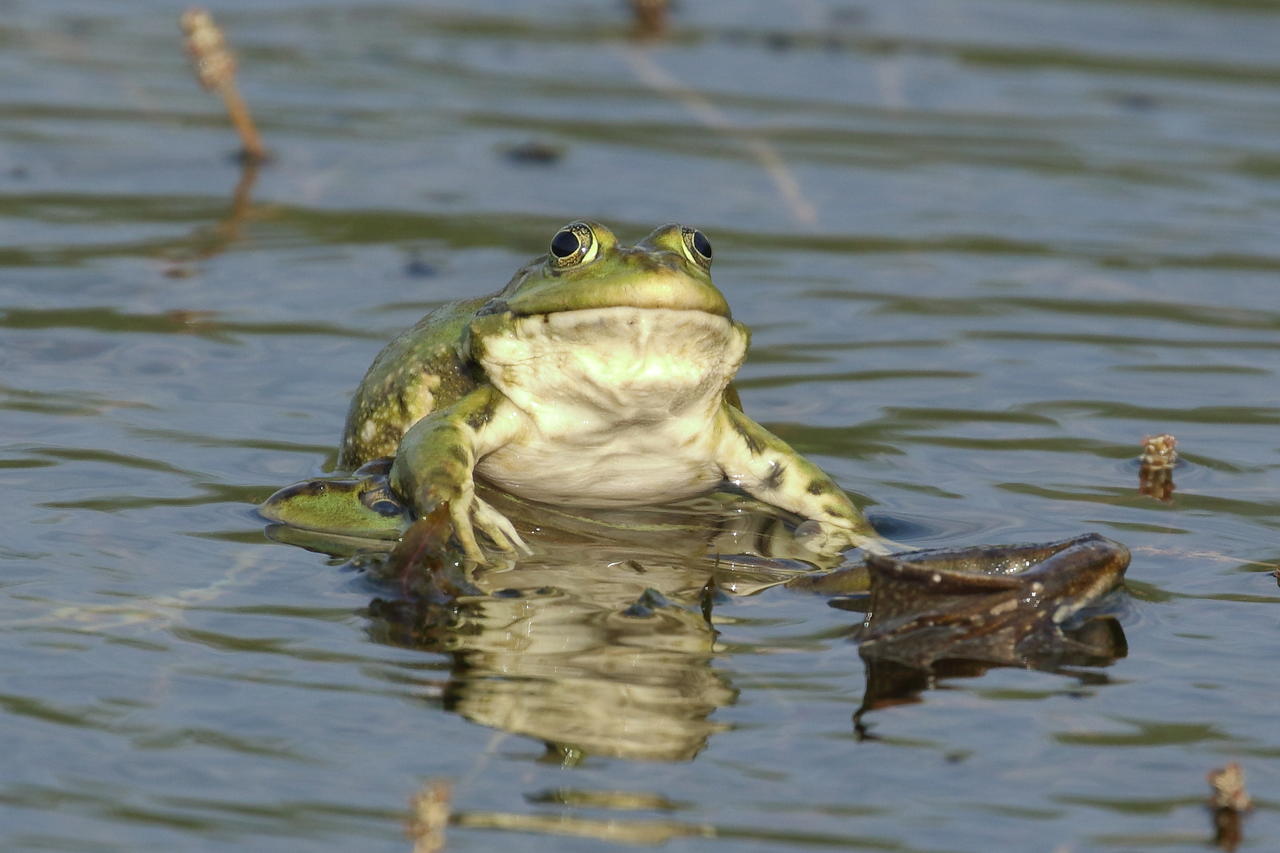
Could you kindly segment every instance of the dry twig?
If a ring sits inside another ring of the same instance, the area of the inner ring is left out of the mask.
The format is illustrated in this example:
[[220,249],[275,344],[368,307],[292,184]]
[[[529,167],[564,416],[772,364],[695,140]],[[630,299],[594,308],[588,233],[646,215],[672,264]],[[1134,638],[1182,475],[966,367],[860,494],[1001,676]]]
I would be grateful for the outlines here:
[[180,25],[184,33],[187,52],[190,56],[196,76],[203,87],[221,97],[242,144],[242,155],[246,161],[256,163],[265,161],[268,155],[248,109],[235,84],[236,61],[233,54],[227,45],[223,34],[206,9],[194,7],[184,12],[180,19]]

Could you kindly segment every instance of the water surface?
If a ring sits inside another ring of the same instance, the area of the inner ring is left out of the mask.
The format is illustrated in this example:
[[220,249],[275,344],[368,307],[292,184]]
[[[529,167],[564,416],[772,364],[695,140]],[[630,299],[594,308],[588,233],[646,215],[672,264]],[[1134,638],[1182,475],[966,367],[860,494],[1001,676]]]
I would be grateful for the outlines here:
[[[449,850],[607,850],[632,840],[678,850],[1204,850],[1206,770],[1237,759],[1259,804],[1246,826],[1247,849],[1276,848],[1280,745],[1275,722],[1280,497],[1280,294],[1280,7],[1268,2],[709,2],[681,4],[666,40],[635,42],[621,5],[588,3],[224,2],[213,9],[241,53],[241,85],[278,157],[255,175],[242,174],[220,108],[188,74],[170,2],[0,1],[0,436],[7,536],[0,547],[1,848],[17,850],[404,850],[409,798],[432,778],[455,786]],[[497,288],[568,219],[598,217],[629,241],[672,219],[701,226],[716,244],[716,279],[755,340],[740,386],[747,409],[858,494],[889,533],[919,547],[1055,539],[1095,529],[1134,550],[1122,616],[1128,657],[1075,675],[1008,669],[943,682],[915,703],[874,711],[852,725],[867,683],[852,635],[860,616],[780,587],[719,600],[712,632],[680,571],[644,580],[603,572],[581,596],[600,605],[588,617],[553,592],[497,599],[445,623],[320,555],[267,541],[251,508],[275,488],[330,465],[350,393],[383,341],[436,303]],[[1142,435],[1168,431],[1184,451],[1171,503],[1138,495],[1135,458]],[[618,622],[618,607],[650,586],[668,598],[649,622]],[[544,145],[549,163],[512,155]]]

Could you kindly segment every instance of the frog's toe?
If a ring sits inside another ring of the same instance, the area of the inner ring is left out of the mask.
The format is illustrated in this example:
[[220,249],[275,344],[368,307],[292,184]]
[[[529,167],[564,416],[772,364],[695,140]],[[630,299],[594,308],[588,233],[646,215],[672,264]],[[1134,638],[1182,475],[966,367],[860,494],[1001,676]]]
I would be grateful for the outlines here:
[[487,560],[476,539],[471,518],[473,510],[469,501],[457,500],[449,503],[449,511],[455,537],[461,546],[466,557],[471,562],[482,565],[486,564]]
[[500,549],[507,552],[521,551],[530,555],[532,551],[506,516],[496,510],[480,498],[476,498],[472,513],[476,526]]
[[519,550],[527,554],[533,553],[508,519],[481,498],[472,495],[450,501],[449,509],[455,537],[468,560],[478,565],[487,565],[491,562],[478,543],[476,530],[485,535],[502,552],[513,553]]
[[890,546],[894,544],[872,533],[870,534],[813,519],[809,519],[796,527],[794,534],[796,541],[806,548],[819,554],[834,555],[851,548],[861,548],[866,554],[886,554],[893,550]]

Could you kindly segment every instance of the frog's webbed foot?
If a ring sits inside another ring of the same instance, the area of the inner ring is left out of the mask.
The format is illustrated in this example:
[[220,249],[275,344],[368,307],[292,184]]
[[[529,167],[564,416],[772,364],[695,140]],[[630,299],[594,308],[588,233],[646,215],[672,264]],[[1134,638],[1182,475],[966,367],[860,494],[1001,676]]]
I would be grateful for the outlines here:
[[448,512],[454,535],[468,560],[478,565],[487,565],[489,561],[477,540],[476,531],[482,533],[499,549],[508,554],[520,551],[529,554],[531,550],[507,518],[474,493],[474,488],[468,484],[447,495],[441,493],[443,489],[431,489],[417,502],[420,515],[425,516],[443,503],[447,503]]
[[476,494],[474,486],[471,482],[458,483],[440,482],[415,488],[413,483],[401,482],[400,493],[410,497],[415,512],[419,518],[425,518],[442,508],[446,510],[454,538],[461,547],[467,560],[480,566],[490,563],[477,539],[477,531],[485,536],[497,549],[509,555],[519,551],[528,554],[532,552],[513,525],[505,516]]
[[480,564],[488,563],[476,540],[474,530],[478,529],[497,547],[504,552],[513,553],[518,550],[530,555],[532,551],[509,520],[485,501],[472,493],[464,506],[464,501],[451,502],[450,511],[456,536],[468,559]]

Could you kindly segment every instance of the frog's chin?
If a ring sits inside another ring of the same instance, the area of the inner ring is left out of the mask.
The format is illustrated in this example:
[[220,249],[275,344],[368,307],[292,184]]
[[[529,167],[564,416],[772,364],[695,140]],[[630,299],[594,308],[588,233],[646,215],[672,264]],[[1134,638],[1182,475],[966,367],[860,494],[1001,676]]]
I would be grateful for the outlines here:
[[749,336],[743,327],[723,316],[699,310],[624,307],[577,310],[514,318],[504,331],[485,337],[479,359],[491,381],[513,403],[537,420],[543,416],[561,419],[566,412],[591,422],[666,420],[716,403],[745,357]]
[[[495,484],[524,498],[567,505],[615,506],[663,503],[707,492],[724,478],[716,463],[725,388],[745,357],[748,333],[724,316],[697,310],[617,307],[586,309],[516,319],[484,341],[480,361],[494,387],[522,412],[525,425],[510,442],[479,460],[476,471]],[[529,477],[533,471],[556,471],[555,477]]]

